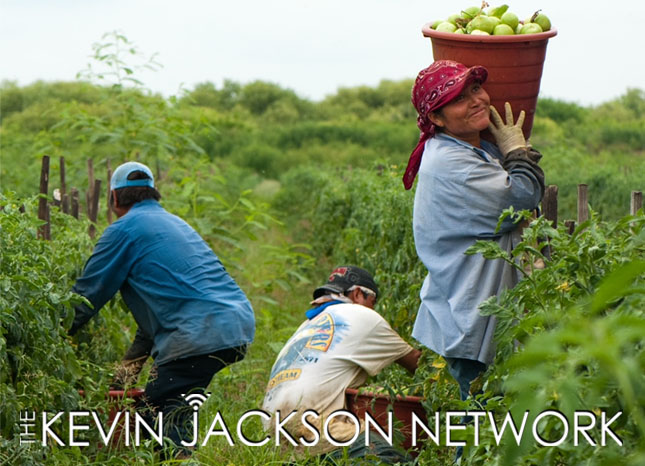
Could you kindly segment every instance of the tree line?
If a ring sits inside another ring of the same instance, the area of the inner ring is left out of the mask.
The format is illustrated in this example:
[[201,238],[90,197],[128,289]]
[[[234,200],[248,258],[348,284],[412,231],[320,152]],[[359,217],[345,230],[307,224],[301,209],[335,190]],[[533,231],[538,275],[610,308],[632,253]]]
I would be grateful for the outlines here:
[[[46,153],[54,159],[63,155],[72,164],[92,157],[97,165],[109,158],[114,166],[123,160],[135,158],[169,170],[177,163],[191,165],[196,160],[237,167],[250,173],[249,184],[265,178],[280,180],[289,170],[300,166],[361,168],[382,165],[397,165],[402,170],[418,137],[415,112],[410,102],[411,80],[383,81],[376,87],[362,86],[342,89],[318,102],[299,97],[295,92],[270,82],[256,81],[244,84],[228,80],[219,87],[210,82],[201,83],[179,96],[167,99],[144,89],[100,86],[86,82],[38,82],[25,86],[5,81],[0,86],[0,129],[3,141],[0,172],[2,187],[26,195],[34,192],[35,180],[24,177],[25,160],[30,172],[36,173],[39,158]],[[609,216],[632,190],[639,189],[645,166],[642,155],[645,144],[645,90],[629,89],[621,97],[597,106],[589,106],[548,98],[539,99],[532,137],[533,146],[544,153],[543,163],[548,182],[560,185],[562,202],[573,207],[573,188],[579,183],[587,183],[595,194],[594,207]]]

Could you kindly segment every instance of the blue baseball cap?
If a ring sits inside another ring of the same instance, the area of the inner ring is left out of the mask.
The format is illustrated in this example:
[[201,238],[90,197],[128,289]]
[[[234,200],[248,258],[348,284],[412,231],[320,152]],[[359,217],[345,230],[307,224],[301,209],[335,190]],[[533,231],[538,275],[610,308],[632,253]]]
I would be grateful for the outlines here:
[[[154,188],[154,179],[151,170],[145,165],[138,162],[128,162],[117,167],[112,176],[110,183],[110,190],[118,189],[128,187],[137,187],[145,186]],[[141,179],[129,180],[128,177],[132,172],[141,171],[148,175],[150,179]]]

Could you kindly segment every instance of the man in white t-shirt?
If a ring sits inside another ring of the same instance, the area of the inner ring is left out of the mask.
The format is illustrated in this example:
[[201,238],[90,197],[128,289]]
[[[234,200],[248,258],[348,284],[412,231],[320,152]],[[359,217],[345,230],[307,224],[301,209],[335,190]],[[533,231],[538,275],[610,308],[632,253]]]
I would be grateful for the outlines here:
[[[413,348],[396,333],[382,316],[373,310],[379,294],[377,286],[372,277],[366,270],[353,266],[342,266],[333,270],[326,284],[316,289],[313,294],[312,308],[306,312],[307,319],[296,331],[281,350],[272,369],[262,409],[273,417],[264,423],[268,431],[274,426],[276,413],[284,420],[290,412],[298,412],[284,427],[297,442],[300,438],[316,443],[309,448],[309,453],[314,455],[326,453],[339,447],[330,443],[323,431],[325,419],[334,411],[345,410],[345,389],[360,387],[369,376],[375,375],[395,361],[413,373],[416,369],[421,352]],[[356,424],[346,416],[336,415],[331,420],[326,430],[337,443],[343,443],[356,435]],[[319,416],[311,415],[306,418],[307,427],[301,420],[301,414],[311,409]],[[366,444],[362,434],[353,445]],[[311,426],[321,434],[317,443]],[[367,448],[363,453],[375,453]]]

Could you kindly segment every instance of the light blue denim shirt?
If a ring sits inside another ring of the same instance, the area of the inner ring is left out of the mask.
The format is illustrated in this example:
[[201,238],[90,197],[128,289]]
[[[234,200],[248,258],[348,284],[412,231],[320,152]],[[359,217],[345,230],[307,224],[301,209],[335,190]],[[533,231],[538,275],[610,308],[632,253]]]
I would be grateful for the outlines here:
[[180,218],[168,212],[154,199],[135,203],[130,211],[105,229],[74,288],[75,292],[87,298],[94,305],[93,309],[83,305],[77,306],[74,327],[84,324],[119,290],[125,302],[143,333],[153,339],[152,357],[158,365],[181,358],[206,354],[251,343],[254,337],[255,321],[252,307],[244,293],[225,269],[216,255],[196,231]]
[[477,360],[489,365],[494,358],[495,345],[493,339],[496,322],[495,317],[481,316],[477,307],[485,299],[515,285],[519,277],[512,267],[500,260],[486,260],[480,254],[467,256],[463,253],[478,239],[495,239],[504,250],[510,251],[519,240],[518,226],[506,221],[499,233],[494,233],[502,210],[512,206],[518,209],[534,209],[538,204],[542,194],[539,182],[529,169],[517,168],[507,172],[501,165],[502,156],[493,144],[482,140],[482,149],[443,134],[439,134],[426,142],[419,172],[414,204],[413,225],[416,251],[428,271],[420,293],[421,303],[413,330],[413,337],[427,347],[443,356]]

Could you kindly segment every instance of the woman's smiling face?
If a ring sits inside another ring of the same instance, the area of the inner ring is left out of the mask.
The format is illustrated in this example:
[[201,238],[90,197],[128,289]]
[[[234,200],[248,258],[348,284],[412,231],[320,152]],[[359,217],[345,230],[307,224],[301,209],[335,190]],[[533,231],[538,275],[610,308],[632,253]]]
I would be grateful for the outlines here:
[[437,112],[433,112],[430,116],[430,120],[436,125],[441,128],[445,134],[470,143],[475,146],[479,146],[480,132],[488,127],[489,123],[490,109],[490,98],[486,91],[482,88],[480,83],[475,81],[465,87],[457,97],[443,107]]

